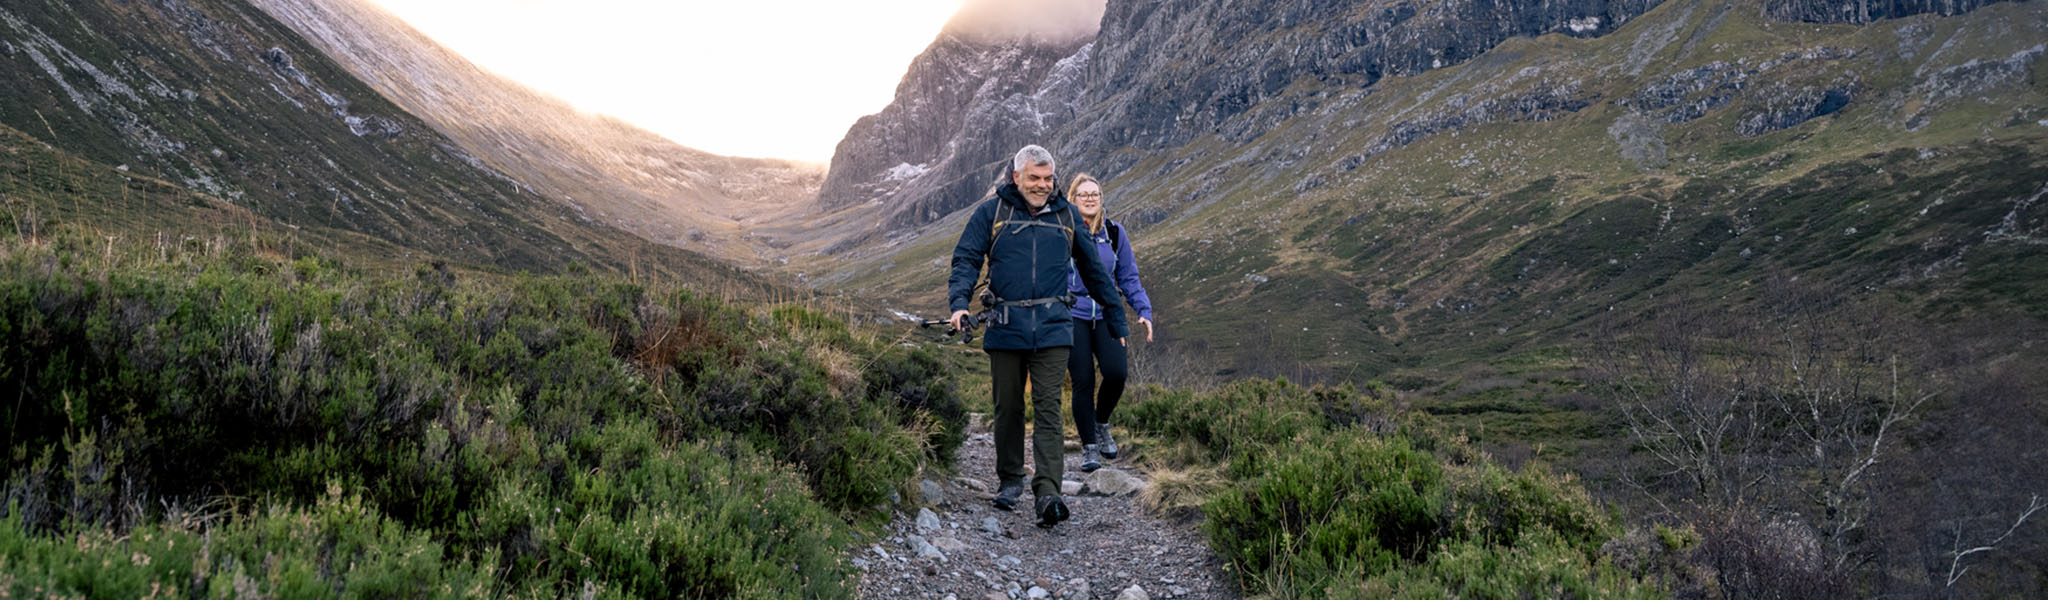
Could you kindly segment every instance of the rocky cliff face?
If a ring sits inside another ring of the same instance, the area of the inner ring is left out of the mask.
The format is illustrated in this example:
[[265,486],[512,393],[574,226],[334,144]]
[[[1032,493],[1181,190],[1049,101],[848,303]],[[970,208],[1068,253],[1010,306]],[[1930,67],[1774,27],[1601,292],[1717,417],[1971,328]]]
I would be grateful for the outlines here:
[[[1292,93],[1295,87],[1341,86],[1367,90],[1386,77],[1406,77],[1471,61],[1512,38],[1556,34],[1587,39],[1611,33],[1665,0],[1549,0],[1498,2],[1471,0],[1370,0],[1249,2],[1223,0],[1111,1],[1106,4],[1096,40],[1056,60],[1062,48],[981,47],[943,38],[913,64],[892,106],[849,130],[819,195],[829,207],[875,202],[894,216],[879,227],[900,232],[967,205],[985,189],[998,161],[1024,142],[1043,141],[1072,169],[1115,177],[1149,154],[1210,136],[1229,143],[1248,143],[1300,114],[1327,108],[1327,99]],[[1544,120],[1598,101],[1560,80],[1540,82],[1516,99],[1405,121],[1377,145],[1381,151],[1465,126],[1516,119]],[[1772,19],[1822,22],[1859,22],[1924,13],[1959,14],[1987,3],[1983,0],[1956,2],[1815,0],[1810,2],[1768,3],[1762,10]],[[1782,89],[1780,105],[1743,125],[1745,135],[1760,135],[1832,113],[1853,100],[1861,82],[1852,75]],[[1760,65],[1718,65],[1690,75],[1678,74],[1666,86],[1723,85],[1722,92],[1658,108],[1671,120],[1699,114],[1732,96],[1720,77]]]
[[1328,2],[1230,2],[1226,0],[1179,0],[1171,2],[1112,2],[1105,13],[1097,56],[1089,66],[1084,102],[1089,115],[1060,130],[1062,152],[1113,176],[1129,166],[1136,154],[1115,154],[1120,149],[1154,150],[1178,146],[1212,133],[1234,142],[1253,139],[1298,112],[1316,108],[1314,101],[1267,104],[1299,80],[1322,81],[1369,88],[1384,77],[1403,77],[1466,62],[1510,38],[1556,33],[1581,37],[1603,35],[1662,2],[1658,0],[1607,0],[1492,2],[1475,0],[1407,1],[1363,0]]
[[1087,37],[1048,38],[1026,35],[985,34],[949,28],[912,64],[899,85],[895,101],[879,113],[858,120],[837,148],[818,198],[825,207],[836,209],[872,204],[888,215],[885,220],[898,226],[927,222],[975,201],[988,189],[995,164],[1024,144],[1044,143],[1052,129],[1074,117],[1091,46]]
[[1950,16],[1966,13],[1999,0],[1785,0],[1765,3],[1763,9],[1765,14],[1778,20],[1820,23],[1870,23],[1879,20],[1926,14]]
[[890,107],[859,122],[841,143],[819,197],[830,208],[873,202],[893,216],[884,227],[901,228],[929,222],[970,203],[985,191],[1001,160],[1025,142],[1050,145],[1070,168],[1114,176],[1136,158],[1124,148],[1147,150],[1178,146],[1198,136],[1221,131],[1233,139],[1249,139],[1292,115],[1290,110],[1238,117],[1299,79],[1346,79],[1367,87],[1383,76],[1412,74],[1467,60],[1509,37],[1556,32],[1590,36],[1606,32],[1658,2],[1649,0],[1512,3],[1508,6],[1463,0],[1429,3],[1371,1],[1252,3],[1217,0],[1178,0],[1167,2],[1108,2],[1102,18],[1099,42],[1048,43],[1045,39],[982,39],[946,34],[914,62]]
[[782,219],[805,208],[823,174],[821,166],[782,160],[725,157],[695,150],[617,120],[579,112],[566,103],[484,71],[385,12],[359,0],[251,0],[255,4],[306,37],[356,75],[457,142],[471,154],[596,220],[665,244],[693,249],[744,264],[759,264],[776,257],[783,242],[751,234],[752,224]]

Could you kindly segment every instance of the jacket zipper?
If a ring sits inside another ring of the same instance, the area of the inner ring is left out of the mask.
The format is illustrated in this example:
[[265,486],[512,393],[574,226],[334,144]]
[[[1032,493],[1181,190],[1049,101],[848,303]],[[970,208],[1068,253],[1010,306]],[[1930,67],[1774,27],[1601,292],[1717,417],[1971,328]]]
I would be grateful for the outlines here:
[[[1039,252],[1038,247],[1039,239],[1043,236],[1033,228],[1032,242],[1033,240],[1031,268],[1032,278],[1031,293],[1035,295],[1037,288],[1037,281],[1036,277],[1038,272],[1037,261]],[[1030,334],[1032,349],[1037,349],[1037,329],[1035,326],[1033,330]],[[1038,221],[1038,215],[1033,214],[1031,220]],[[1028,307],[1034,312],[1036,312],[1036,307]]]

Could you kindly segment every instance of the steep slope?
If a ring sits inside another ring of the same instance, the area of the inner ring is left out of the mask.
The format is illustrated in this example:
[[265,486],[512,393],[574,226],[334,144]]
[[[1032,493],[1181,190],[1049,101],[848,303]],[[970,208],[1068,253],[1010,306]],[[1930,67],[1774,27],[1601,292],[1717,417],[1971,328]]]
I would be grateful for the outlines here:
[[[1182,145],[1200,133],[1209,132],[1300,78],[1359,75],[1366,86],[1385,74],[1408,74],[1467,59],[1509,36],[1561,31],[1587,35],[1599,34],[1656,3],[1650,0],[1608,3],[1507,5],[1499,12],[1492,3],[1440,2],[1420,12],[1407,2],[1387,8],[1371,2],[1275,3],[1182,2],[1162,3],[1113,2],[1101,8],[1101,44],[1013,33],[993,39],[957,32],[968,11],[912,65],[890,107],[855,124],[841,144],[819,198],[829,208],[867,201],[893,216],[882,228],[899,229],[929,222],[978,199],[1001,158],[1026,142],[1056,146],[1070,163],[1107,176],[1127,168],[1131,153],[1109,157],[1107,151],[1130,146],[1151,150]],[[1233,136],[1252,135],[1287,116],[1268,114],[1234,123]]]
[[503,269],[555,270],[578,264],[656,270],[716,282],[755,281],[738,270],[686,252],[661,249],[623,232],[593,223],[486,165],[337,67],[301,38],[252,6],[237,0],[163,0],[136,2],[106,0],[90,2],[24,1],[0,5],[0,78],[10,83],[0,98],[0,147],[8,156],[0,191],[26,211],[149,235],[220,226],[216,213],[241,215],[242,226],[300,234],[401,261],[437,257]]
[[886,234],[931,221],[956,210],[984,194],[997,164],[1022,144],[1043,143],[1054,128],[1074,117],[1096,22],[1103,8],[1099,0],[1083,0],[1027,5],[980,0],[968,4],[910,66],[898,86],[895,101],[876,114],[862,118],[851,127],[837,149],[818,197],[820,208],[838,214],[809,236],[816,242],[801,249],[837,253],[874,246]]
[[[1227,370],[1369,376],[1495,357],[1566,342],[1613,311],[1628,312],[1680,301],[1712,305],[1746,302],[1766,280],[1797,277],[1855,297],[1900,299],[1932,318],[2048,319],[2048,301],[2031,282],[2048,275],[2038,241],[2047,218],[2040,202],[2048,177],[2048,113],[2041,59],[2048,14],[2038,3],[1994,4],[1957,16],[1922,15],[1859,25],[1812,24],[1771,19],[1754,2],[1670,1],[1636,16],[1621,10],[1537,11],[1561,22],[1484,29],[1481,35],[1432,38],[1418,21],[1458,13],[1461,4],[1361,4],[1333,13],[1215,3],[1110,3],[1095,47],[1079,115],[1051,136],[1065,169],[1109,173],[1110,210],[1132,230],[1163,329],[1180,344],[1215,351]],[[894,235],[899,242],[805,263],[819,285],[861,288],[930,311],[942,296],[943,263],[961,224],[956,214]],[[1186,22],[1263,23],[1262,28],[1213,34]],[[1455,63],[1416,49],[1457,50]]]
[[784,160],[729,158],[691,149],[615,119],[583,113],[560,101],[483,70],[441,46],[392,15],[361,0],[251,0],[254,4],[293,28],[358,77],[490,165],[597,220],[665,244],[684,247],[745,264],[760,264],[773,259],[787,242],[755,238],[749,230],[753,224],[783,220],[807,207],[823,173],[820,166]]

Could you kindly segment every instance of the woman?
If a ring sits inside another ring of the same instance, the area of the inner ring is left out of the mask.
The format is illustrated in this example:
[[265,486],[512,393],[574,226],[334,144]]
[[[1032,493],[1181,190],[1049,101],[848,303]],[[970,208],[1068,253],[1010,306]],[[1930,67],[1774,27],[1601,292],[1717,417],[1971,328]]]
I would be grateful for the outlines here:
[[[1073,387],[1073,412],[1084,448],[1082,470],[1093,471],[1100,468],[1102,458],[1116,459],[1120,450],[1109,433],[1108,421],[1124,389],[1128,373],[1127,350],[1122,341],[1113,336],[1102,308],[1088,296],[1077,271],[1070,268],[1068,289],[1077,299],[1071,310],[1074,334],[1069,366]],[[1134,308],[1146,330],[1146,342],[1153,339],[1152,307],[1140,281],[1131,246],[1120,225],[1106,217],[1100,182],[1086,174],[1079,174],[1070,185],[1066,196],[1077,208],[1105,267],[1109,269],[1127,305]],[[1095,377],[1098,366],[1102,374],[1101,388],[1097,390]]]

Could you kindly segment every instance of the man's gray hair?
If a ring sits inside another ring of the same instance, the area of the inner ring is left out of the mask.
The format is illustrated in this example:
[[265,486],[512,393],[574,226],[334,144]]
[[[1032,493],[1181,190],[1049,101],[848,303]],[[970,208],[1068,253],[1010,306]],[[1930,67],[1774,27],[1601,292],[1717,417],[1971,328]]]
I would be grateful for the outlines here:
[[1018,151],[1013,158],[1012,173],[1019,173],[1028,166],[1035,166],[1039,165],[1050,166],[1055,165],[1053,156],[1045,149],[1037,145],[1027,145]]

